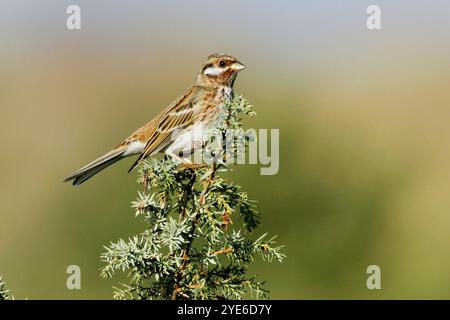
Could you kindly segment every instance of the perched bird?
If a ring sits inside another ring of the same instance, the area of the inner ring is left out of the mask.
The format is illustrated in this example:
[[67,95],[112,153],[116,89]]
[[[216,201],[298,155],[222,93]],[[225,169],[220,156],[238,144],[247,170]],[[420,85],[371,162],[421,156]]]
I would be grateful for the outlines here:
[[104,155],[83,167],[63,180],[64,182],[73,180],[73,185],[79,185],[110,165],[126,157],[141,154],[128,172],[146,158],[159,152],[164,153],[188,167],[197,166],[187,158],[191,153],[203,146],[203,128],[208,128],[216,121],[219,115],[221,104],[233,98],[233,86],[238,72],[246,67],[232,56],[224,54],[214,54],[209,56],[203,65],[193,85],[179,98],[173,102],[152,120],[134,132],[120,144]]

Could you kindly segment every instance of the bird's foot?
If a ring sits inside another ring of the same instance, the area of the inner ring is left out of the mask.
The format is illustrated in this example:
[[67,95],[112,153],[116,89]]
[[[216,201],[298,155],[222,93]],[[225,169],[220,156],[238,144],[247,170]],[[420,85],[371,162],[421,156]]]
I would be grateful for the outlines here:
[[199,164],[188,162],[183,162],[181,165],[182,168],[186,169],[190,169],[194,170],[198,169],[205,168],[209,165],[205,163],[199,163]]

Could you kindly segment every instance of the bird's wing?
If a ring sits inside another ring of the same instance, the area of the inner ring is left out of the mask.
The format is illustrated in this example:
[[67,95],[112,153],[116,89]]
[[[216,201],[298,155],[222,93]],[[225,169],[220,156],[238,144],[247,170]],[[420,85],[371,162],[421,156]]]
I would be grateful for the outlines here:
[[190,125],[194,122],[195,115],[196,113],[195,102],[198,91],[198,87],[192,87],[187,93],[166,108],[159,117],[159,120],[154,131],[147,142],[140,156],[129,170],[129,172],[144,159],[149,156],[158,152],[168,146],[180,134],[182,130]]

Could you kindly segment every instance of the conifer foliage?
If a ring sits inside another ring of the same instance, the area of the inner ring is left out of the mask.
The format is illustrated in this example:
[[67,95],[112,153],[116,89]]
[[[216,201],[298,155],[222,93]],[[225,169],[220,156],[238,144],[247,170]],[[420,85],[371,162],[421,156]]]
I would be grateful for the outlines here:
[[222,177],[222,173],[231,170],[230,162],[241,156],[250,138],[242,128],[242,117],[255,115],[251,106],[243,97],[238,97],[223,107],[222,115],[216,127],[209,136],[210,143],[203,150],[204,157],[210,160],[208,166],[196,169],[184,168],[168,158],[144,162],[140,167],[137,183],[142,187],[132,205],[136,216],[145,221],[145,231],[126,240],[121,239],[106,246],[101,258],[105,265],[101,270],[101,277],[109,278],[119,271],[128,273],[128,283],[122,283],[114,290],[114,298],[119,299],[238,299],[250,297],[260,299],[268,298],[268,291],[263,282],[248,274],[248,266],[256,258],[271,262],[275,260],[281,262],[284,258],[282,247],[275,244],[274,237],[270,237],[266,234],[258,234],[255,229],[260,225],[260,219],[255,204],[239,186]]
[[0,300],[11,300],[12,298],[9,294],[9,290],[6,289],[5,284],[5,283],[2,276],[0,274]]

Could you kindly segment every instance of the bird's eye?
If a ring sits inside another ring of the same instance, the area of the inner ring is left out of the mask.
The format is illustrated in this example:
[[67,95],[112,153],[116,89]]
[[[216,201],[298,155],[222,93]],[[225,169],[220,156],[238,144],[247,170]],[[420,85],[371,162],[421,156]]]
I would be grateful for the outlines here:
[[223,60],[222,59],[219,63],[220,68],[221,67],[224,67],[226,64],[227,63]]

